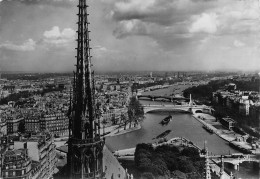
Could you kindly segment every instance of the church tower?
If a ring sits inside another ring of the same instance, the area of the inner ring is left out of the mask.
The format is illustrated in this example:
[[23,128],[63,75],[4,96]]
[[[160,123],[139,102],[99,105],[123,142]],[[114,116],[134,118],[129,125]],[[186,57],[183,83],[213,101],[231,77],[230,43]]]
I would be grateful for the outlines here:
[[67,162],[71,179],[85,179],[102,178],[103,171],[103,155],[104,139],[100,135],[100,124],[98,112],[99,110],[95,103],[95,93],[94,88],[93,73],[91,69],[91,63],[89,29],[88,14],[87,10],[88,6],[85,0],[79,0],[78,9],[78,22],[77,41],[76,70],[74,74],[73,90],[69,114],[70,119],[69,130],[68,153]]

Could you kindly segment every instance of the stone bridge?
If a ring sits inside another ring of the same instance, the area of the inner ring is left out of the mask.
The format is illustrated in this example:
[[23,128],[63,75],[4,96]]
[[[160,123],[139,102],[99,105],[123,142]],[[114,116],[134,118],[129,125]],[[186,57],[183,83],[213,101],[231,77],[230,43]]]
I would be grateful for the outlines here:
[[162,96],[146,95],[137,95],[138,100],[139,99],[143,98],[141,99],[149,99],[153,101],[158,100],[166,100],[170,102],[177,101],[188,101],[191,99],[182,97],[166,96]]
[[154,111],[164,111],[169,112],[174,111],[189,112],[194,114],[197,113],[204,113],[213,114],[213,109],[205,105],[143,105],[144,109],[144,113],[148,113]]
[[244,162],[255,162],[259,163],[259,161],[260,157],[256,155],[244,154],[233,154],[231,155],[224,155],[224,156],[219,155],[209,156],[209,157],[213,162],[217,163],[221,163],[222,157],[223,157],[223,161],[224,163],[228,163],[233,164],[234,168],[234,169],[239,170],[239,164],[243,163]]

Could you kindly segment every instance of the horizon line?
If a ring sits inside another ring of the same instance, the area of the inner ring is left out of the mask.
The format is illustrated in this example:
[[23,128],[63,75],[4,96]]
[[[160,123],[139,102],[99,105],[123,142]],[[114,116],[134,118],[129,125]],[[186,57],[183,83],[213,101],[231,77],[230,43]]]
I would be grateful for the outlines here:
[[[129,71],[124,70],[120,70],[116,71],[112,70],[95,70],[96,73],[138,73],[143,72],[141,73],[148,72],[185,72],[196,72],[213,73],[221,72],[224,73],[258,73],[259,70],[234,70],[236,69],[230,70],[225,70],[221,69],[223,70],[127,70]],[[63,73],[73,73],[74,70],[68,71],[69,70],[63,71],[29,71],[31,70],[25,71],[19,71],[11,70],[7,70],[5,71],[0,71],[0,74],[11,73],[17,73],[15,74],[24,73],[36,73],[40,74],[45,73],[54,73],[58,74]]]

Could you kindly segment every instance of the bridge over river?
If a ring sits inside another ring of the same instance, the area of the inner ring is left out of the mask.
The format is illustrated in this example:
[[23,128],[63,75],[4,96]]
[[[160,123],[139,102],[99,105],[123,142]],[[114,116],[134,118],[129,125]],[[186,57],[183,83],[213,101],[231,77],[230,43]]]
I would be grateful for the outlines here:
[[235,170],[238,170],[239,168],[239,164],[243,163],[244,162],[256,162],[260,163],[259,162],[260,157],[256,155],[248,154],[233,154],[231,155],[217,155],[209,156],[209,157],[213,162],[217,163],[221,163],[222,159],[224,161],[222,162],[233,164]]
[[143,105],[144,109],[144,113],[148,113],[154,111],[167,111],[165,112],[172,111],[178,111],[189,112],[194,114],[195,113],[204,113],[213,114],[214,110],[211,108],[205,105]]
[[170,102],[179,101],[188,101],[191,99],[187,98],[180,96],[179,97],[175,96],[159,96],[155,95],[157,96],[153,95],[137,95],[137,98],[140,99],[149,99],[153,101],[158,100],[166,100]]

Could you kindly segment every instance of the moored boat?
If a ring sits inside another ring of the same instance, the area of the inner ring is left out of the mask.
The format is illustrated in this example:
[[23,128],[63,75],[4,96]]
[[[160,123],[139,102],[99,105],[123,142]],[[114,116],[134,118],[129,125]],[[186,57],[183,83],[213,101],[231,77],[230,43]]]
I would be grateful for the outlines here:
[[230,143],[229,141],[229,145],[235,149],[236,149],[245,154],[252,154],[252,151],[249,149],[243,148],[243,147],[238,145],[231,141]]
[[205,125],[203,125],[203,128],[209,132],[209,133],[213,134],[215,132],[213,130]]
[[172,116],[170,115],[166,117],[160,122],[160,124],[164,125],[169,123],[172,118]]
[[157,136],[158,137],[156,137],[152,139],[157,139],[164,138],[172,131],[170,130],[166,130],[166,131]]

